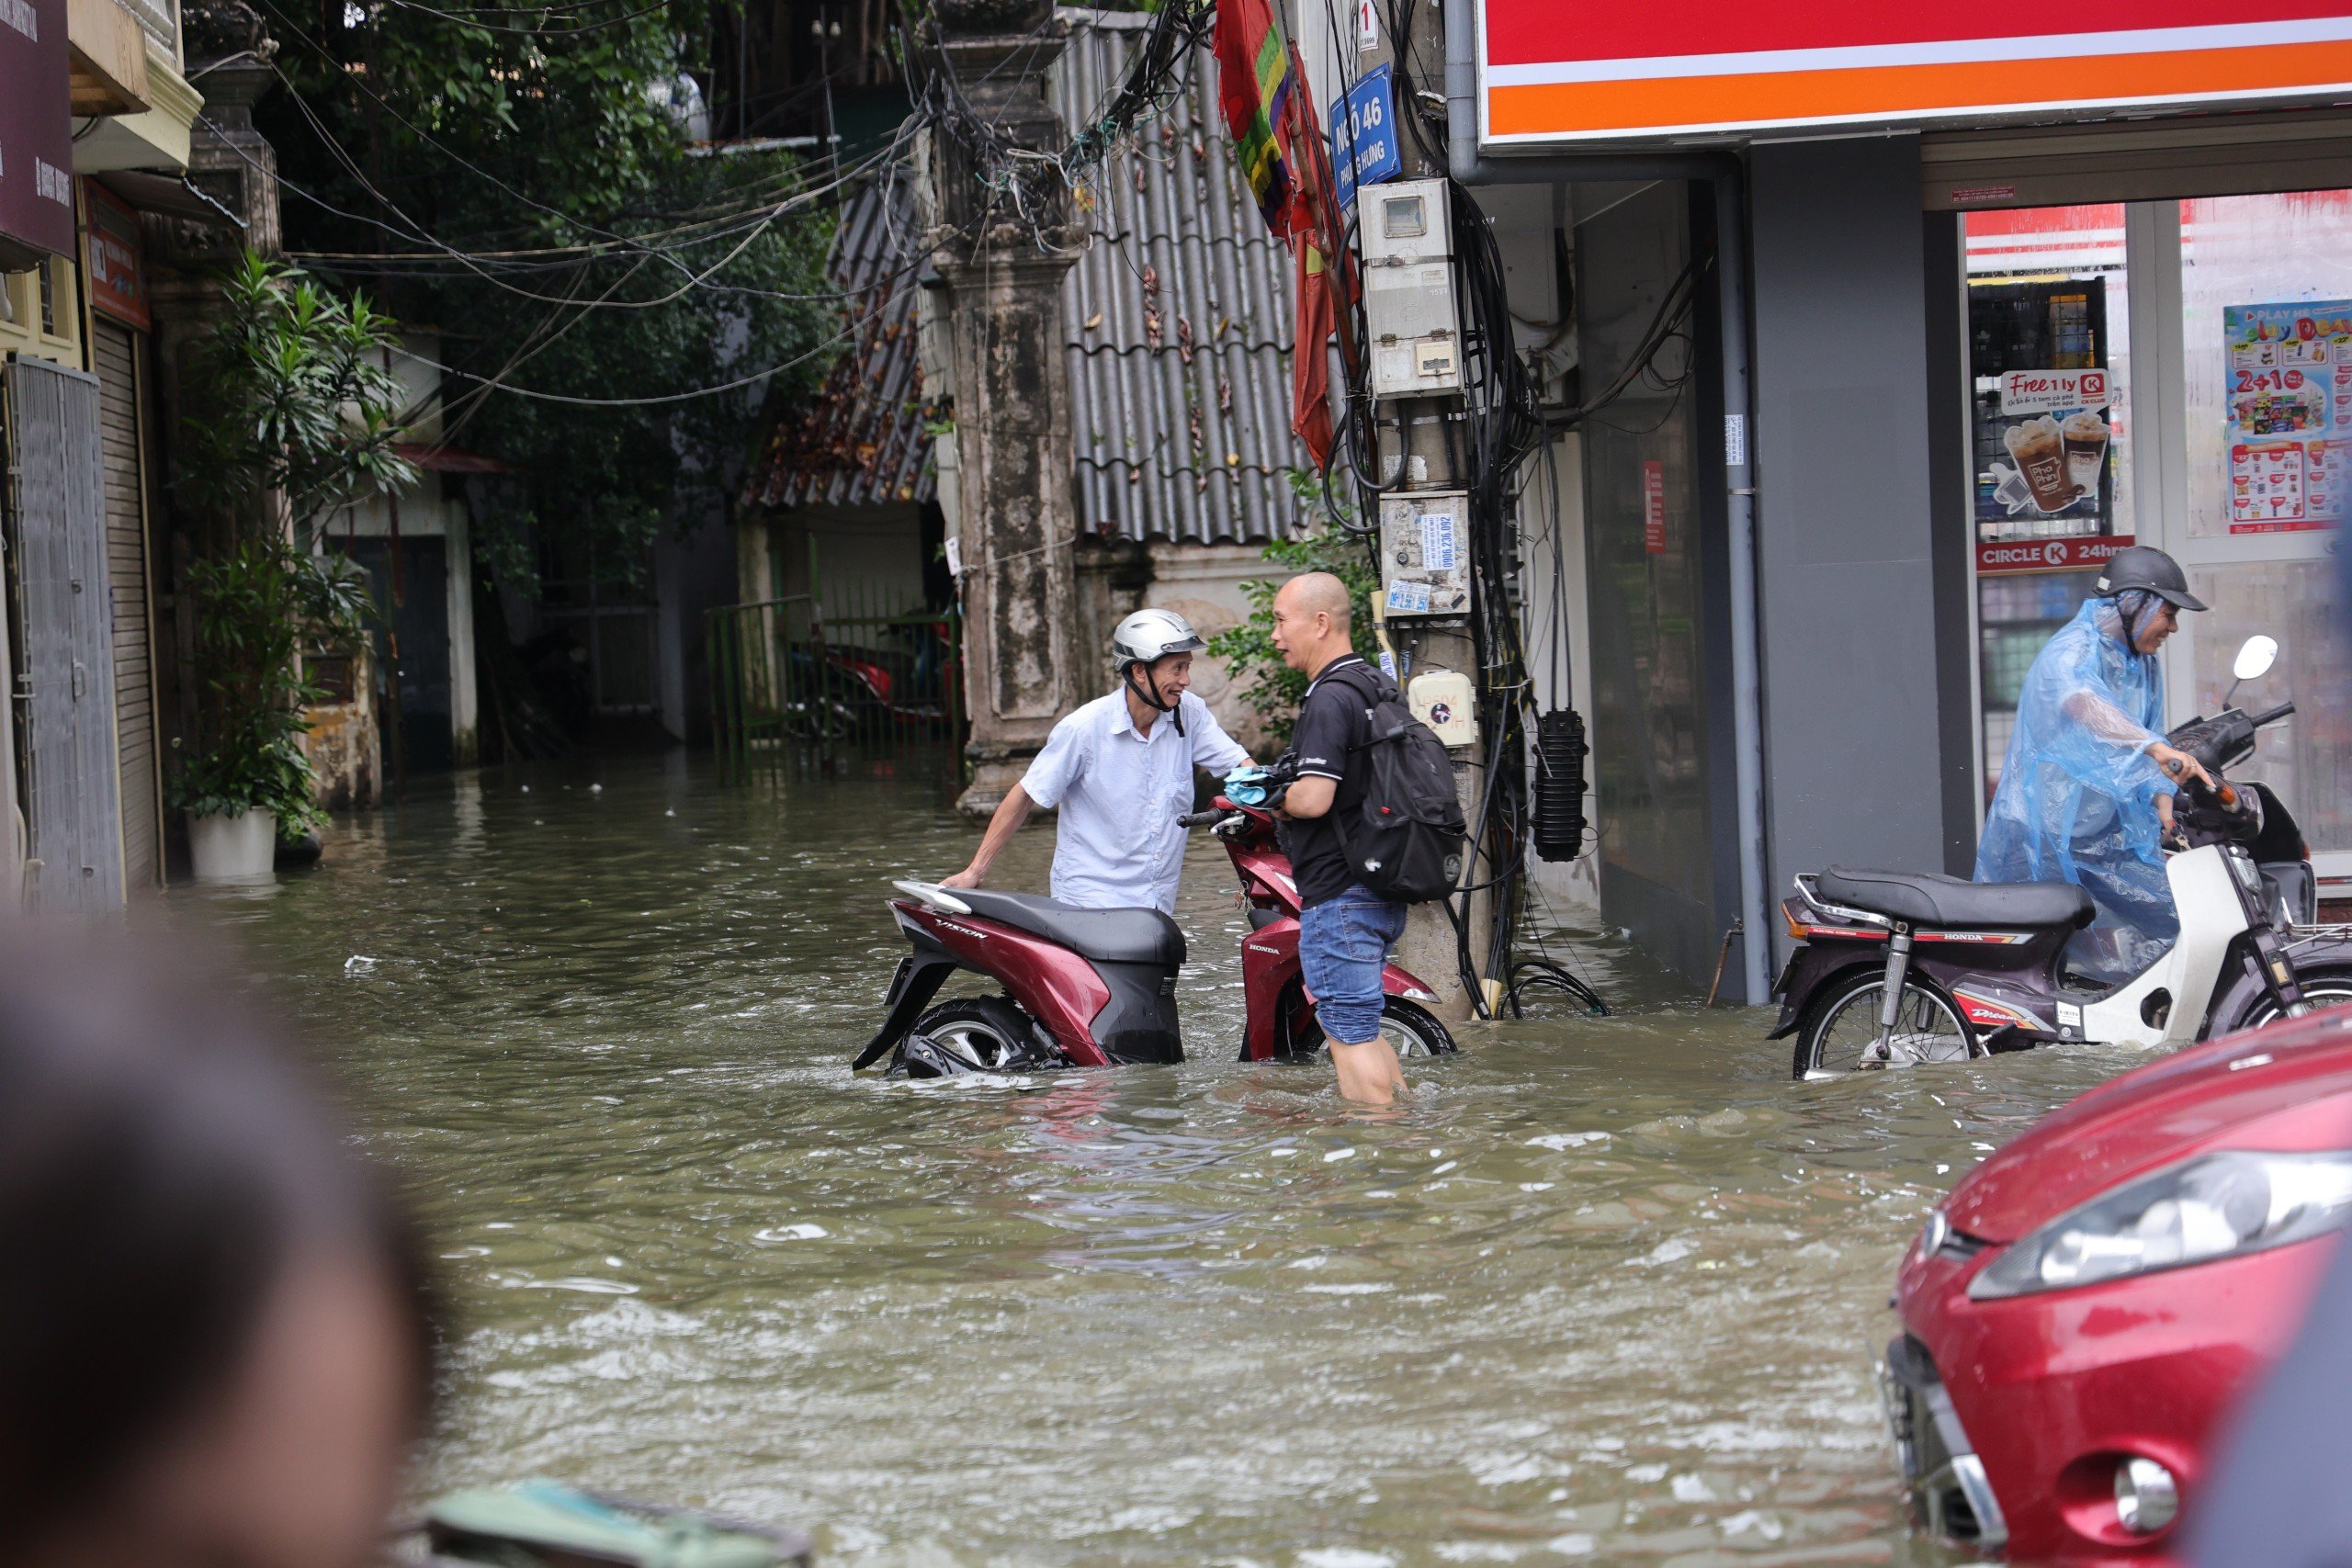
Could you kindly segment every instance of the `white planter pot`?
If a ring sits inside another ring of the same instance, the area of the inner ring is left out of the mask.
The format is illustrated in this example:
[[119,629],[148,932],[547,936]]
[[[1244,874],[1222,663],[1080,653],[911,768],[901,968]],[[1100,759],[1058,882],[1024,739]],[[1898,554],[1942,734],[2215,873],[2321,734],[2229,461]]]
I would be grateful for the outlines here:
[[247,883],[268,880],[272,875],[277,835],[275,813],[255,809],[232,816],[190,814],[188,827],[195,880],[206,883]]

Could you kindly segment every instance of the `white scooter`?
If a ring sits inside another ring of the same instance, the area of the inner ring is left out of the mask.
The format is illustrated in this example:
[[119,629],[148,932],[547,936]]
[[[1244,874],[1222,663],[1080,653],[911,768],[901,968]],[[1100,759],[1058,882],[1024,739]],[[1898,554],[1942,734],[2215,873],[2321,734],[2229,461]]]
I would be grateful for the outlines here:
[[[1795,1035],[1792,1069],[1797,1078],[1980,1055],[2061,1040],[2177,1047],[2352,998],[2352,929],[2316,926],[2316,886],[2301,833],[2284,805],[2263,784],[2230,785],[2222,771],[2251,754],[2257,730],[2293,713],[2291,703],[2251,716],[2234,708],[2177,728],[2168,741],[2198,760],[2218,783],[2212,791],[2193,784],[2176,797],[2176,837],[2165,868],[2181,926],[2177,941],[2146,969],[2118,985],[2102,985],[2066,972],[2067,942],[2095,918],[2090,896],[2068,883],[1981,884],[1939,874],[1842,868],[1799,875],[1782,913],[1797,946],[1775,989],[1784,1002],[1772,1039]],[[2233,671],[2241,682],[2267,672],[2278,651],[2275,640],[2257,636],[2241,650]]]

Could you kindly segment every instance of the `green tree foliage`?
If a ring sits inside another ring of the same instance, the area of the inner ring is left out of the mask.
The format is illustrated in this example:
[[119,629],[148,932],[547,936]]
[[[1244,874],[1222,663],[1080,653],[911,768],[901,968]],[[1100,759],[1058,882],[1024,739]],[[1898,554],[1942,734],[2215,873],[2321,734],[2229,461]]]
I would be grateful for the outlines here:
[[[1333,526],[1301,539],[1277,540],[1265,547],[1262,558],[1283,569],[1277,576],[1244,581],[1241,586],[1252,607],[1246,621],[1209,639],[1208,652],[1227,661],[1234,681],[1243,685],[1246,701],[1280,741],[1287,745],[1308,682],[1301,672],[1288,668],[1272,644],[1272,599],[1284,581],[1305,572],[1326,571],[1339,576],[1350,589],[1354,645],[1368,655],[1374,646],[1369,600],[1379,581],[1363,541]],[[1317,476],[1295,473],[1292,479],[1303,502],[1321,489]]]
[[398,386],[380,363],[390,324],[359,297],[345,303],[295,269],[249,255],[223,282],[223,309],[214,333],[200,344],[193,364],[198,416],[190,422],[187,490],[210,508],[219,525],[211,549],[188,567],[185,588],[197,607],[195,675],[199,692],[198,744],[171,781],[170,802],[202,815],[271,810],[288,834],[316,825],[302,708],[325,697],[304,675],[306,653],[356,643],[370,604],[362,574],[343,556],[314,552],[316,519],[350,500],[414,482],[417,470],[395,451]]
[[282,505],[300,542],[312,540],[317,518],[365,492],[386,492],[415,481],[417,469],[396,451],[399,386],[381,363],[393,326],[360,295],[345,303],[298,269],[248,254],[222,282],[223,308],[213,333],[199,342],[194,362],[201,417],[190,423],[187,486],[198,499],[231,520],[233,532],[275,528],[271,509]]
[[[679,109],[695,93],[685,74],[708,30],[707,0],[571,0],[553,6],[505,6],[490,0],[329,0],[315,10],[260,0],[289,89],[265,102],[263,117],[291,185],[284,208],[289,251],[378,291],[400,320],[441,330],[445,363],[505,387],[602,400],[596,407],[531,399],[454,376],[446,385],[447,441],[504,461],[514,480],[497,487],[477,546],[508,582],[529,581],[531,561],[519,544],[533,523],[611,577],[628,575],[664,521],[692,521],[735,487],[765,412],[803,398],[820,382],[842,314],[822,276],[831,220],[820,189],[831,171],[775,150],[695,155]],[[780,365],[780,375],[741,390],[680,401],[659,401]]]

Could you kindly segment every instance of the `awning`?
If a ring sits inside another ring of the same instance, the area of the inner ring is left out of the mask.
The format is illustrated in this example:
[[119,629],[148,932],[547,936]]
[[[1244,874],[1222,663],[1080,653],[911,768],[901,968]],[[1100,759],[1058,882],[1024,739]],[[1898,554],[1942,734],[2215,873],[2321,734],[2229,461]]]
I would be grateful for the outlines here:
[[248,226],[237,215],[180,176],[126,170],[108,170],[92,176],[134,208],[167,216],[192,219],[209,223],[232,223],[242,230]]

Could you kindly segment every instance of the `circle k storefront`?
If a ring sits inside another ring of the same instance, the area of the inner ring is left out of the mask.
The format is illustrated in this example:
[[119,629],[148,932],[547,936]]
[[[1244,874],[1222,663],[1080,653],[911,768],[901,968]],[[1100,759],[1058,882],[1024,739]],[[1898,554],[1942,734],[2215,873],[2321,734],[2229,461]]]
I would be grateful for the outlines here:
[[[2248,635],[2268,633],[2287,651],[2258,694],[2265,704],[2293,700],[2297,716],[2266,733],[2248,775],[2265,777],[2298,812],[2325,873],[2352,874],[2352,728],[2347,728],[2342,601],[2333,556],[2352,496],[2352,190],[2342,187],[1968,210],[1964,215],[1968,439],[1980,773],[1987,794],[1997,781],[2023,672],[2052,632],[2081,604],[2104,558],[2133,541],[2162,547],[2182,561],[2209,614],[2188,615],[2164,659],[2172,718],[2215,711],[2231,683],[2231,658]],[[2034,486],[2023,452],[2049,462],[2055,451],[2056,483]],[[1981,200],[1982,185],[1958,185],[1958,198]],[[2064,181],[2094,196],[2098,179]]]
[[[1724,551],[1702,635],[1730,650],[1698,661],[1724,675],[1697,727],[1721,863],[1704,917],[1765,926],[1791,875],[1837,862],[1968,873],[2027,666],[2088,593],[2101,561],[2136,540],[2174,553],[2211,613],[2188,616],[2163,655],[2169,723],[2218,708],[2240,643],[2260,631],[2282,645],[2276,670],[2238,700],[2298,705],[2242,772],[2272,783],[2304,824],[2326,892],[2352,887],[2352,690],[2335,546],[2352,505],[2352,10],[2344,0],[2150,0],[2097,21],[1935,0],[1827,8],[1668,0],[1560,18],[1553,0],[1479,0],[1476,42],[1454,37],[1454,171],[1475,185],[1554,184],[1586,279],[1598,246],[1657,252],[1661,284],[1689,258],[1720,266],[1721,296],[1695,324],[1692,385],[1686,486],[1668,488],[1694,552]],[[1600,601],[1643,584],[1607,567],[1610,537],[1643,526],[1632,437],[1591,433],[1582,451],[1601,801],[1621,821],[1645,810],[1639,725],[1609,706],[1610,626],[1629,621]],[[1681,248],[1611,228],[1642,205],[1623,192],[1681,177],[1691,196],[1664,217]],[[1584,386],[1608,385],[1606,299],[1589,288],[1578,299]],[[1750,821],[1762,864],[1735,864]],[[1729,714],[1751,668],[1753,712]]]

